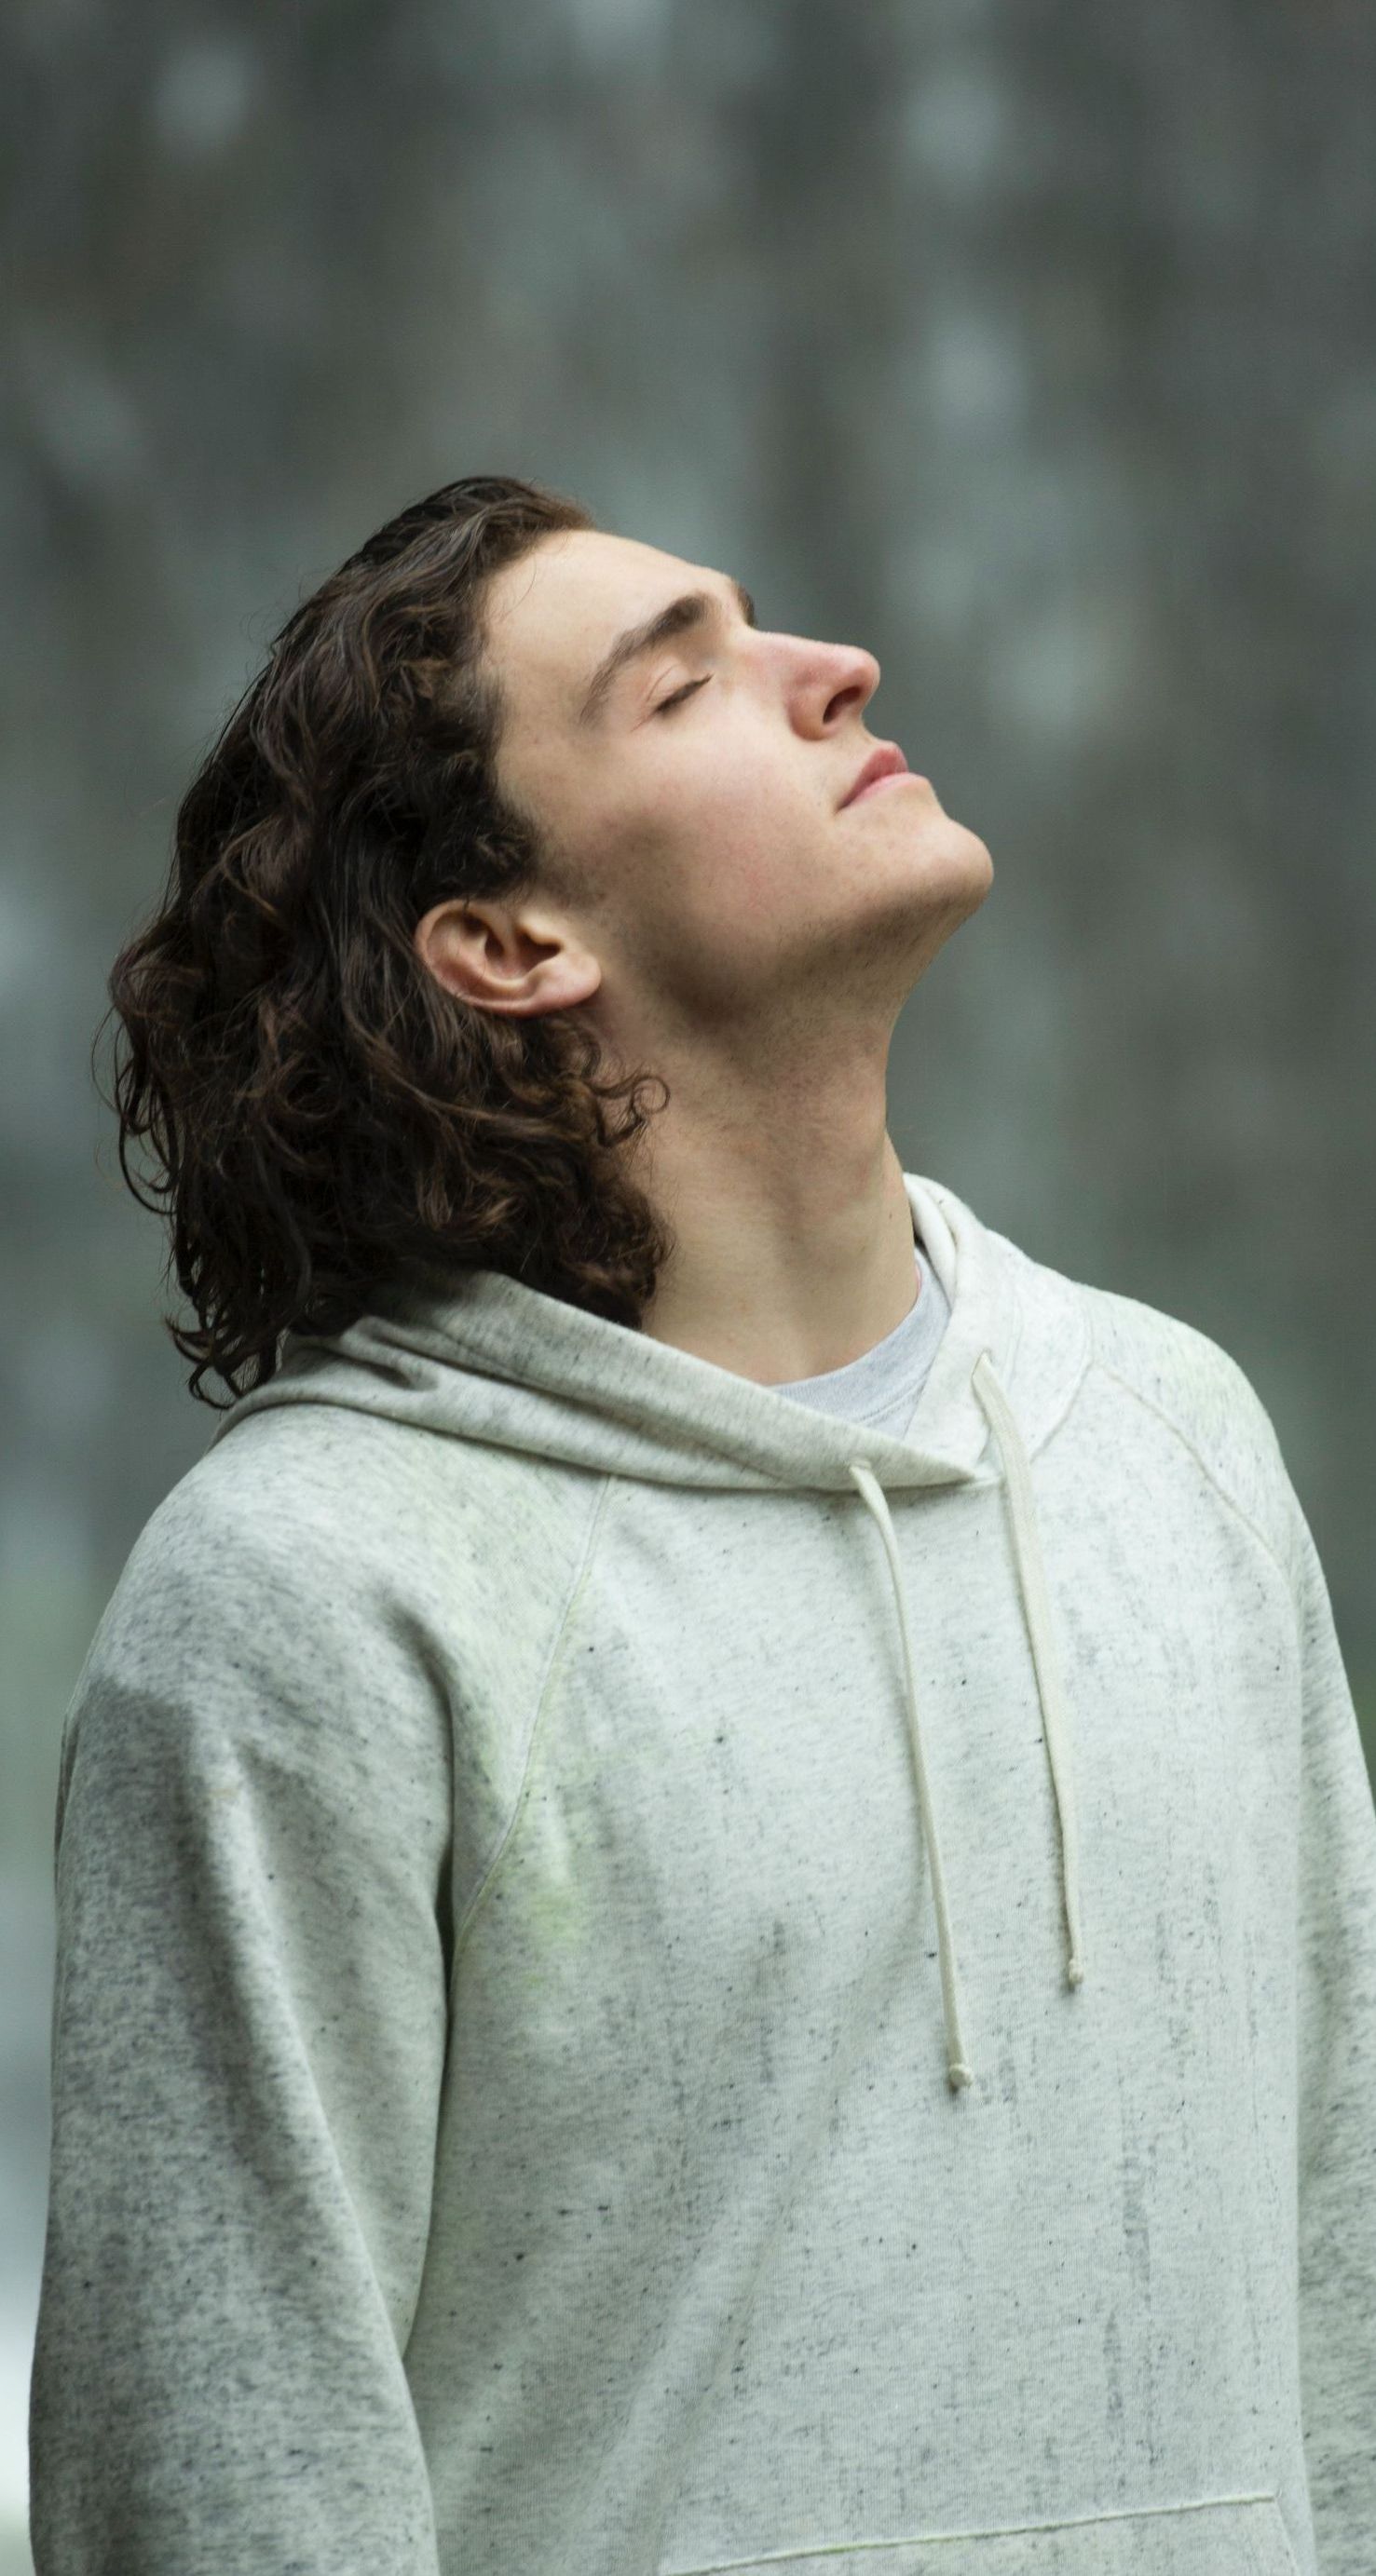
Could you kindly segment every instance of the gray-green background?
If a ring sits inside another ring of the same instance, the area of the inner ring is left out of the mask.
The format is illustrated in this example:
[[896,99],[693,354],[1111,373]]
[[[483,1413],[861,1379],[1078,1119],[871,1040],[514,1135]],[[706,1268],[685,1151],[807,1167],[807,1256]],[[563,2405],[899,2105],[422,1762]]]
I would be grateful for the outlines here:
[[945,1180],[1040,1259],[1188,1318],[1235,1354],[1267,1402],[1321,1549],[1370,1751],[1376,1700],[1373,1072],[1376,359],[1376,16],[1339,0],[1154,0],[1147,9],[1040,0],[399,0],[393,7],[10,0],[3,89],[10,406],[3,458],[5,649],[11,716],[0,766],[6,1431],[1,1456],[0,2202],[0,2569],[21,2568],[27,2375],[44,2219],[53,1790],[60,1723],[91,1630],[141,1522],[210,1436],[160,1321],[161,1234],[125,1195],[86,1059],[114,950],[158,894],[176,798],[282,614],[395,507],[459,473],[515,471],[572,490],[608,525],[742,577],[767,624],[868,644],[884,666],[871,717],[991,846],[996,885],[911,999],[894,1044],[891,1129],[904,1164]]

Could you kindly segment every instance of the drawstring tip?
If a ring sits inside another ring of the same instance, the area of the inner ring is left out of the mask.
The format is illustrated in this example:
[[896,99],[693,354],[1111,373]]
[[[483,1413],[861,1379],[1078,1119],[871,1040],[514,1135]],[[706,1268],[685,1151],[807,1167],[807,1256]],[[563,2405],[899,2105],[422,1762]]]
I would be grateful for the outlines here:
[[948,2079],[953,2090],[957,2090],[971,2084],[973,2080],[972,2070],[964,2060],[952,2060],[948,2066]]
[[1083,1961],[1079,1952],[1074,1952],[1069,1960],[1067,1972],[1068,1982],[1073,1986],[1078,1986],[1083,1982],[1084,1974]]

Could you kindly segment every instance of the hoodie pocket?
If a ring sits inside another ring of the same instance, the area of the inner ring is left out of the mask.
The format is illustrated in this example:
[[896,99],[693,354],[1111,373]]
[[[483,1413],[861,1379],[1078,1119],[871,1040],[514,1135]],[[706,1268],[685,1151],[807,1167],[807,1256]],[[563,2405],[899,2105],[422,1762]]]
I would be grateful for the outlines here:
[[891,2541],[820,2538],[812,2549],[774,2551],[753,2559],[730,2556],[662,2571],[662,2576],[1301,2576],[1275,2493],[1242,2498],[1224,2497],[1181,2506],[1052,2524],[1028,2524],[981,2531],[949,2531]]

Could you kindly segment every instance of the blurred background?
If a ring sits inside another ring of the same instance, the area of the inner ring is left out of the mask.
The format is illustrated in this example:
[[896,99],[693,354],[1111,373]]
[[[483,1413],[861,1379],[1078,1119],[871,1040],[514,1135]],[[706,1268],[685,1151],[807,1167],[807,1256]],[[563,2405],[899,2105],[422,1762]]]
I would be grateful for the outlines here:
[[397,507],[461,473],[521,473],[570,491],[610,527],[744,579],[766,625],[870,646],[884,671],[870,717],[991,847],[996,885],[912,996],[892,1053],[891,1132],[905,1167],[944,1181],[1039,1260],[1185,1317],[1233,1353],[1267,1404],[1322,1555],[1369,1756],[1376,1744],[1376,1360],[1372,1348],[1376,687],[1376,12],[1335,0],[1172,0],[1106,10],[1061,0],[399,0],[389,7],[9,0],[4,96],[11,405],[3,461],[8,727],[0,765],[6,1438],[0,1456],[0,2210],[0,2576],[24,2569],[27,2384],[45,2222],[54,1793],[60,1727],[89,1638],[139,1527],[212,1433],[162,1325],[164,1238],[125,1192],[88,1059],[114,951],[158,898],[178,795],[291,606]]

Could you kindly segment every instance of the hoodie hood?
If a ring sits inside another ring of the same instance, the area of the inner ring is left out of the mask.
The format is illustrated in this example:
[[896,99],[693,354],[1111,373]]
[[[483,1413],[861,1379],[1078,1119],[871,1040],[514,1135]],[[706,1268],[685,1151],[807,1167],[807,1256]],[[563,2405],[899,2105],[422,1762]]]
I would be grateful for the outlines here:
[[670,1486],[853,1492],[875,1521],[901,1644],[906,1718],[938,1932],[949,2085],[957,2091],[974,2080],[962,2033],[960,1970],[923,1735],[908,1610],[888,1496],[946,1485],[1004,1483],[1010,1568],[1026,1624],[1059,1823],[1067,1982],[1077,1987],[1085,1976],[1070,1719],[1038,1528],[1032,1459],[1069,1409],[1090,1355],[1087,1320],[1071,1285],[984,1224],[952,1190],[922,1176],[903,1174],[916,1234],[946,1294],[951,1312],[905,1439],[826,1415],[756,1382],[489,1270],[470,1271],[442,1294],[396,1289],[338,1336],[286,1335],[277,1374],[224,1413],[211,1446],[255,1410],[307,1402],[372,1413],[434,1433],[511,1448],[550,1462]]

